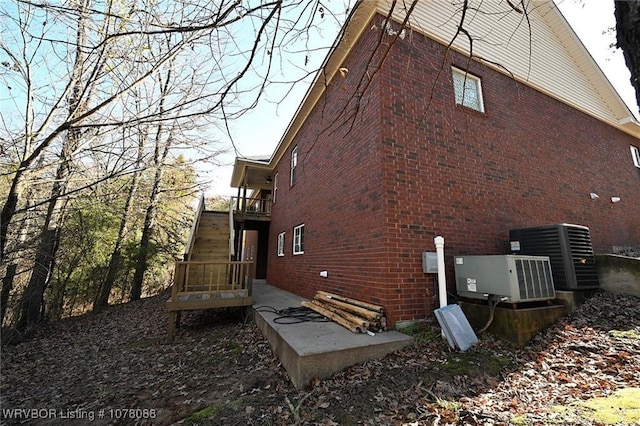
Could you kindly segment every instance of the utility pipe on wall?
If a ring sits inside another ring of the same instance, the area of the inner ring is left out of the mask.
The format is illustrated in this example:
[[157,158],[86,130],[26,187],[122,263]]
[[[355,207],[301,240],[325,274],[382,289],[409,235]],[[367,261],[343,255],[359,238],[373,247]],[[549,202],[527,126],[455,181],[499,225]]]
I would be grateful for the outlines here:
[[445,272],[444,249],[444,238],[441,236],[436,236],[434,239],[434,243],[436,248],[437,266],[438,273],[438,278],[439,300],[440,308],[447,306],[447,298],[446,277]]

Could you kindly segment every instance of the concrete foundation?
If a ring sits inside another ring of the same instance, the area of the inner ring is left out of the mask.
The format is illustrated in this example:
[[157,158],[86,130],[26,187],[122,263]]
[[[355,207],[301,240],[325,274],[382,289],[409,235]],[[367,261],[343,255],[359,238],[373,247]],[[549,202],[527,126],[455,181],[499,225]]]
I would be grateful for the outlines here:
[[[569,308],[562,305],[551,305],[520,309],[499,306],[495,308],[493,321],[487,331],[499,338],[510,342],[520,347],[524,346],[543,329],[553,324],[560,318],[569,312]],[[460,302],[460,306],[474,329],[480,329],[485,326],[489,318],[490,314],[489,306],[466,302]]]
[[601,288],[611,292],[636,296],[640,296],[640,259],[624,256],[604,254],[602,255],[596,255],[596,267]]
[[[558,321],[563,316],[574,311],[589,298],[598,293],[599,289],[592,290],[584,290],[570,291],[556,290],[556,299],[546,306],[542,301],[538,306],[530,307],[515,307],[499,305],[495,310],[492,322],[487,331],[499,338],[514,343],[521,348],[541,331]],[[483,302],[459,302],[473,329],[480,329],[486,325],[490,314],[488,305]]]
[[601,291],[597,289],[593,289],[591,290],[580,290],[572,291],[556,290],[556,298],[554,303],[565,306],[567,308],[567,312],[574,312],[577,308],[577,307],[583,303],[589,298]]
[[364,334],[355,334],[333,322],[308,322],[293,324],[280,324],[273,321],[279,315],[271,311],[301,306],[302,298],[264,283],[254,283],[253,292],[255,302],[254,306],[256,324],[269,343],[272,350],[282,363],[296,389],[304,389],[314,380],[327,378],[350,366],[367,361],[381,358],[391,352],[413,343],[413,338],[397,331],[386,331],[371,336]]

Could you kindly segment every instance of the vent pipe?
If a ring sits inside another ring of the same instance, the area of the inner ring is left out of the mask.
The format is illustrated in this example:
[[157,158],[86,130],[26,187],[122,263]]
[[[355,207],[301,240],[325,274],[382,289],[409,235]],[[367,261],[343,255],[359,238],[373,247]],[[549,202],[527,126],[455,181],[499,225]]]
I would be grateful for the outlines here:
[[437,264],[437,268],[439,296],[439,300],[440,308],[447,306],[447,298],[446,277],[445,272],[444,249],[444,238],[441,236],[436,236],[434,239],[434,243],[436,248]]

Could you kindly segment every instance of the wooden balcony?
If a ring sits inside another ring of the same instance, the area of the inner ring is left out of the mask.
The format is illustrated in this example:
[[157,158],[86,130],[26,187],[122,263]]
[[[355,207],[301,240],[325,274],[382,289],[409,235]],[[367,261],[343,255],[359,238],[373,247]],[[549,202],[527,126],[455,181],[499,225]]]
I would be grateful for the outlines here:
[[254,265],[251,261],[240,262],[233,261],[229,262],[176,262],[175,267],[174,280],[171,298],[166,303],[166,308],[169,315],[169,340],[173,339],[179,312],[185,310],[193,310],[214,308],[251,306],[253,302],[252,290]]
[[272,199],[268,198],[235,197],[231,197],[231,207],[233,211],[234,220],[254,220],[269,221],[271,218]]

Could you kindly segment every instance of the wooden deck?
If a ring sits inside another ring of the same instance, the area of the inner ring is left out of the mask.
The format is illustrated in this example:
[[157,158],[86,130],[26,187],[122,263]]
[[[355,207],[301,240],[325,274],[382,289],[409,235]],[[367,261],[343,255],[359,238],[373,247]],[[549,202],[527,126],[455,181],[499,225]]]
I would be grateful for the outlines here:
[[251,220],[260,221],[271,221],[271,214],[272,200],[269,198],[264,198],[258,197],[254,198],[240,197],[231,197],[231,207],[233,211],[233,218],[237,221]]
[[179,319],[179,313],[184,310],[192,310],[231,307],[251,306],[254,302],[252,292],[253,288],[253,262],[214,262],[193,261],[189,262],[177,262],[175,266],[174,280],[171,298],[165,303],[169,318],[168,336],[169,341],[173,340],[175,329]]

